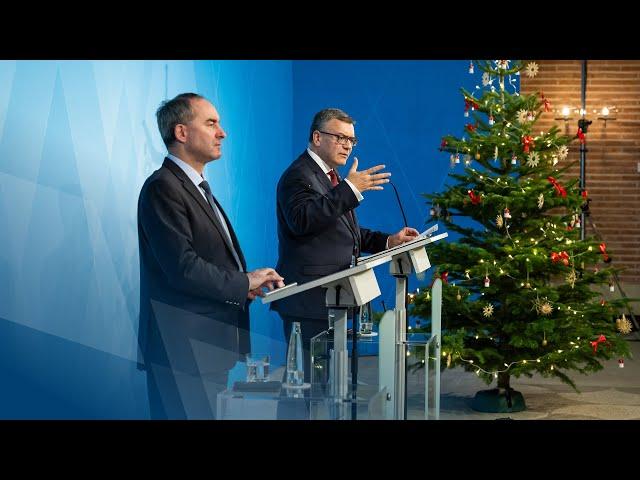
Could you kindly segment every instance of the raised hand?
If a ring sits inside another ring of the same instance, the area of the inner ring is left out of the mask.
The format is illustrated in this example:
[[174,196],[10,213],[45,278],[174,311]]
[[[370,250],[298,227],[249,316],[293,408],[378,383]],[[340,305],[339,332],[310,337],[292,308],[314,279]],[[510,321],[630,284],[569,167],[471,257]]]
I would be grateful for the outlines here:
[[357,157],[354,157],[352,165],[348,173],[347,179],[361,192],[369,190],[383,190],[382,185],[389,182],[388,177],[390,177],[392,173],[375,173],[385,168],[385,165],[378,165],[362,171],[357,171],[358,163]]

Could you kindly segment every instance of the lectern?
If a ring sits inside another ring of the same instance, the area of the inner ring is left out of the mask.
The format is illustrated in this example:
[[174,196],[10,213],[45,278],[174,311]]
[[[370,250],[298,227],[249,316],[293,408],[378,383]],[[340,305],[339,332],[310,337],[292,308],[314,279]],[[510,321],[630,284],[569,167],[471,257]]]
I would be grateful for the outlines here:
[[345,418],[345,403],[347,398],[348,382],[347,318],[347,308],[366,304],[381,294],[373,268],[378,265],[387,261],[386,259],[374,260],[300,285],[294,283],[267,293],[261,300],[265,304],[318,287],[326,288],[326,304],[328,308],[328,327],[334,329],[334,347],[330,361],[330,393],[338,405],[334,411],[336,419]]
[[[366,304],[381,294],[373,268],[390,262],[390,272],[396,279],[395,331],[392,340],[395,347],[395,356],[391,370],[387,361],[380,358],[380,371],[391,371],[390,375],[381,373],[381,379],[389,390],[394,389],[389,399],[394,413],[392,418],[401,419],[406,418],[406,396],[405,391],[406,375],[404,350],[406,342],[406,300],[408,277],[412,272],[421,273],[431,266],[424,246],[446,237],[447,233],[434,236],[429,236],[438,228],[435,226],[412,241],[370,256],[358,258],[357,265],[339,272],[300,285],[294,283],[267,293],[261,300],[265,304],[318,287],[326,288],[326,304],[328,308],[328,327],[334,330],[334,348],[329,361],[330,381],[330,393],[336,404],[334,418],[339,419],[346,418],[346,408],[348,384],[347,308]],[[382,381],[379,388],[383,388]]]
[[390,337],[381,330],[380,341],[380,388],[387,386],[394,394],[389,393],[387,400],[391,402],[391,407],[394,419],[406,419],[406,356],[405,349],[407,342],[406,334],[407,328],[406,302],[407,296],[408,277],[412,272],[421,273],[431,267],[425,247],[426,245],[447,237],[448,233],[431,236],[437,229],[437,224],[412,241],[374,255],[358,258],[357,266],[362,266],[371,264],[376,265],[383,263],[390,262],[390,274],[396,278],[395,314],[395,326],[393,338],[394,357],[393,368],[389,368],[389,364],[384,357],[383,344]]

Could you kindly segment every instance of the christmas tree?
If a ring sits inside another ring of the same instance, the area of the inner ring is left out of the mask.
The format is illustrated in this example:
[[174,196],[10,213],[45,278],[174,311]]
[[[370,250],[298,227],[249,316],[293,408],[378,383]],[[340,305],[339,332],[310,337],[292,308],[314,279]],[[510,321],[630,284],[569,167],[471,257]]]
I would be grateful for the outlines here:
[[[482,71],[483,86],[472,93],[462,88],[467,122],[462,139],[449,135],[442,139],[440,150],[448,153],[454,173],[448,175],[456,184],[446,186],[443,192],[424,195],[430,200],[432,220],[443,222],[447,230],[460,233],[459,240],[434,244],[429,251],[431,263],[438,266],[437,276],[443,279],[442,340],[443,368],[459,366],[475,373],[489,384],[497,379],[496,395],[505,395],[510,408],[515,401],[509,378],[537,373],[545,377],[554,376],[576,388],[568,373],[573,369],[585,374],[602,369],[601,360],[629,355],[628,345],[619,333],[629,333],[629,321],[624,317],[616,319],[628,301],[624,299],[605,301],[593,286],[610,284],[613,271],[606,245],[591,238],[581,239],[582,210],[587,206],[587,191],[581,190],[578,178],[566,178],[568,145],[575,140],[584,141],[584,131],[573,137],[562,135],[556,125],[545,133],[535,129],[537,119],[550,109],[550,101],[540,94],[520,95],[513,81],[523,68],[530,77],[538,72],[538,64],[498,60],[471,62],[470,73],[476,68]],[[412,298],[411,315],[430,318],[430,289],[422,287]],[[469,217],[466,226],[453,219],[458,216]]]

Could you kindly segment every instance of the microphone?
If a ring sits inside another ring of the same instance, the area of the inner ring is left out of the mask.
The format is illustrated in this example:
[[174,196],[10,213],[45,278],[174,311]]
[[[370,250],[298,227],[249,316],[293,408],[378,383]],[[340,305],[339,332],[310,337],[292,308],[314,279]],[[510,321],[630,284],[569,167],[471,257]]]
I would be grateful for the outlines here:
[[401,202],[397,189],[391,180],[389,180],[389,182],[393,188],[394,189],[398,204],[403,217],[405,227],[408,227],[408,225],[405,213],[402,205]]
[[[403,217],[405,227],[408,227],[408,223],[406,217],[397,189],[391,180],[389,180],[389,182],[393,188],[394,189],[398,204]],[[354,156],[354,160],[358,161],[358,158]]]

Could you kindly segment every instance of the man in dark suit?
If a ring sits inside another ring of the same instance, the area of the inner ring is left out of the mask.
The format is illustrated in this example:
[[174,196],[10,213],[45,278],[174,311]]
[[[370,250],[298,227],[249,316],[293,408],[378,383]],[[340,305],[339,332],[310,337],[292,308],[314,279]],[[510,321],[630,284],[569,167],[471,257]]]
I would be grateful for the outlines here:
[[226,387],[228,370],[234,366],[240,355],[249,351],[249,303],[258,296],[264,296],[263,288],[272,289],[283,284],[283,278],[272,268],[264,268],[247,272],[245,260],[233,228],[203,175],[205,164],[221,157],[221,144],[226,135],[220,124],[220,118],[213,104],[197,94],[187,93],[163,103],[156,113],[160,133],[169,152],[162,166],[147,179],[141,190],[138,205],[138,222],[141,296],[140,302],[139,346],[142,357],[139,366],[146,370],[151,417],[155,419],[215,418],[217,393]]
[[[330,108],[318,112],[314,117],[310,130],[308,147],[283,173],[277,187],[277,206],[279,258],[276,268],[289,282],[301,284],[348,268],[362,252],[376,253],[414,239],[419,234],[415,229],[407,227],[392,235],[360,227],[354,210],[363,199],[362,192],[369,190],[382,190],[391,173],[378,173],[386,166],[380,165],[357,172],[358,162],[355,157],[346,179],[342,180],[335,169],[344,166],[357,140],[354,134],[354,120],[342,110]],[[327,311],[324,288],[315,288],[273,303],[271,309],[278,311],[283,320],[285,336],[288,340],[293,322],[300,321],[305,361],[305,382],[310,380],[310,339],[328,328]]]

